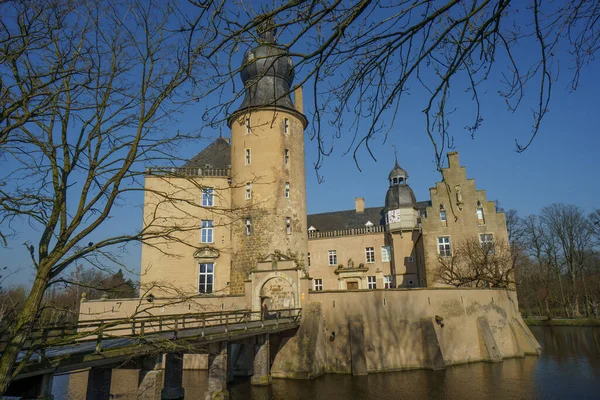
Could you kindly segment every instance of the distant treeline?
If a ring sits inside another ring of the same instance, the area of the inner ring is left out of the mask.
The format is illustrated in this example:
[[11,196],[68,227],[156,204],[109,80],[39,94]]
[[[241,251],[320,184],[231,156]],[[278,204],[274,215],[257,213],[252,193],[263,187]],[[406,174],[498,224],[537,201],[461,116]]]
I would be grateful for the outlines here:
[[506,211],[507,225],[512,253],[515,261],[515,280],[518,292],[521,311],[526,315],[541,315],[549,317],[598,317],[600,296],[600,210],[595,210],[587,216],[579,206],[563,204],[553,204],[543,208],[538,215],[519,217],[515,210]]
[[[115,273],[103,271],[95,268],[85,269],[79,266],[72,273],[51,285],[44,298],[43,305],[38,314],[38,325],[65,324],[76,322],[80,302],[85,293],[86,299],[115,298],[128,298],[137,297],[138,293],[137,286],[131,279],[126,279],[121,269]],[[24,286],[5,288],[0,287],[0,337],[4,329],[8,326],[17,318],[28,295],[27,290]]]

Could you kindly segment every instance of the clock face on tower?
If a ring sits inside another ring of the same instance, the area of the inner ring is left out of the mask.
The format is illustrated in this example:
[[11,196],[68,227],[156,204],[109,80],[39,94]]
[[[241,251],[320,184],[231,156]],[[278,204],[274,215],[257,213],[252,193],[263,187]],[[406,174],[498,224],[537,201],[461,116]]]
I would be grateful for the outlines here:
[[388,224],[401,222],[400,221],[400,210],[396,209],[394,210],[389,210],[387,214]]

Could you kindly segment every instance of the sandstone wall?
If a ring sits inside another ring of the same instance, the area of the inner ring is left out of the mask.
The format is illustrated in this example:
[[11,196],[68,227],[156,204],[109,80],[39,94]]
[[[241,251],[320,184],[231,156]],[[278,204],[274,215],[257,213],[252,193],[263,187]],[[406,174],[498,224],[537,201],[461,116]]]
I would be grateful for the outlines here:
[[[309,371],[312,378],[317,372],[332,373],[359,373],[360,363],[353,363],[353,354],[364,354],[366,359],[366,371],[371,372],[388,371],[421,368],[437,369],[456,364],[507,358],[540,353],[539,345],[520,317],[515,291],[500,290],[408,289],[343,292],[311,292],[308,300],[319,305],[305,310],[320,309],[321,318],[315,322],[314,311],[307,314],[296,338],[289,341],[282,349],[288,357],[301,357],[304,363],[299,360],[292,360],[274,365],[274,377],[301,378]],[[294,365],[302,365],[302,370],[295,369]],[[300,350],[313,352],[304,355]],[[351,330],[358,329],[358,333]]]

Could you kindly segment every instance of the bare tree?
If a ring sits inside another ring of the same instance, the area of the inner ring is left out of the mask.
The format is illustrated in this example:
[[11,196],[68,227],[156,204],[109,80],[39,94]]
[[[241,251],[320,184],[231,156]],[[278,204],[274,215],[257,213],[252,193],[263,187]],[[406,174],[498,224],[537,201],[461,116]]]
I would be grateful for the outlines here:
[[591,228],[588,220],[584,214],[582,209],[576,206],[555,203],[542,209],[540,217],[541,221],[545,226],[548,234],[556,239],[558,250],[558,257],[560,257],[560,262],[564,263],[571,281],[573,302],[572,303],[572,311],[574,315],[580,315],[579,302],[578,284],[577,280],[583,267],[587,252],[591,249]]
[[[120,265],[112,250],[127,243],[170,237],[181,229],[177,225],[156,227],[151,221],[140,230],[128,228],[93,241],[89,237],[107,222],[114,207],[126,201],[128,193],[143,190],[144,166],[173,161],[173,149],[185,141],[197,137],[171,128],[167,125],[188,103],[208,93],[194,76],[201,76],[207,61],[201,54],[213,38],[208,20],[220,5],[210,2],[194,9],[193,17],[175,1],[150,2],[131,0],[113,2],[49,0],[35,2],[23,0],[3,3],[0,7],[0,80],[1,121],[0,230],[8,233],[14,224],[27,223],[39,232],[39,238],[25,243],[24,250],[30,255],[35,274],[32,287],[14,324],[9,325],[7,336],[9,340],[0,357],[0,393],[4,392],[12,376],[16,375],[27,360],[14,367],[18,354],[39,317],[43,299],[50,285],[64,281],[63,271],[76,262],[85,262],[95,266]],[[177,202],[178,194],[170,194],[169,202]]]
[[445,257],[439,256],[439,266],[436,279],[438,282],[457,287],[509,288],[514,286],[514,263],[509,244],[502,241],[497,241],[492,244],[488,243],[482,243],[476,238],[470,238],[453,248],[451,256]]
[[[597,22],[600,12],[599,0],[558,2],[495,0],[450,0],[428,1],[403,0],[385,1],[359,0],[345,1],[273,0],[256,8],[249,2],[242,2],[242,7],[225,7],[215,20],[224,33],[212,54],[225,53],[228,60],[215,67],[223,89],[214,89],[221,97],[230,87],[224,83],[238,71],[235,60],[241,44],[255,43],[254,27],[269,19],[280,32],[280,46],[291,51],[296,63],[296,76],[303,76],[296,85],[311,84],[314,107],[312,111],[311,138],[316,141],[321,156],[331,154],[335,139],[348,134],[352,140],[346,151],[356,153],[362,146],[375,158],[370,146],[375,138],[385,140],[390,133],[398,134],[399,128],[394,125],[401,109],[423,95],[424,128],[434,148],[438,167],[443,163],[443,152],[453,145],[450,124],[453,111],[458,107],[465,111],[467,101],[471,100],[471,118],[466,130],[473,136],[484,121],[481,104],[488,96],[481,96],[481,92],[493,91],[504,99],[510,111],[531,100],[533,122],[531,133],[524,143],[517,142],[517,151],[525,151],[540,130],[540,124],[547,112],[558,74],[558,65],[572,64],[571,89],[577,88],[582,67],[594,59],[600,36]],[[207,111],[207,118],[215,123],[223,119],[230,108],[231,102],[220,102]],[[538,90],[526,97],[525,88],[532,86]],[[525,58],[519,54],[525,47],[529,56]],[[320,157],[316,164],[317,171],[322,161]]]

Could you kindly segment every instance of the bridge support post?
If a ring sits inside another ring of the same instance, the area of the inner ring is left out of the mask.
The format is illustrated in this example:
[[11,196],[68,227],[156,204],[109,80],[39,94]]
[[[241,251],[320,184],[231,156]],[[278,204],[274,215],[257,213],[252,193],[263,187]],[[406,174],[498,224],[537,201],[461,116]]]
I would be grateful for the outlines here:
[[105,368],[99,367],[90,369],[88,374],[88,378],[86,399],[108,400],[110,397],[110,393],[112,374],[112,368]]
[[208,390],[205,397],[205,400],[226,400],[229,398],[229,394],[227,390],[227,369],[228,365],[227,342],[220,342],[210,346],[208,361]]
[[265,334],[263,335],[257,336],[257,343],[255,347],[255,354],[253,368],[254,372],[251,379],[251,385],[261,385],[263,386],[272,384],[272,378],[270,372],[270,345],[269,334]]
[[161,393],[163,386],[163,372],[161,368],[162,355],[157,357],[149,357],[142,361],[142,365],[139,373],[137,395],[138,400],[161,400]]
[[16,381],[16,387],[11,386],[4,395],[11,396],[19,396],[23,400],[53,400],[52,390],[53,374],[49,372],[49,374],[40,375],[20,381]]
[[177,354],[169,354],[171,353],[165,355],[164,378],[164,386],[161,392],[161,400],[183,400],[185,393],[182,383],[183,379],[183,355]]

